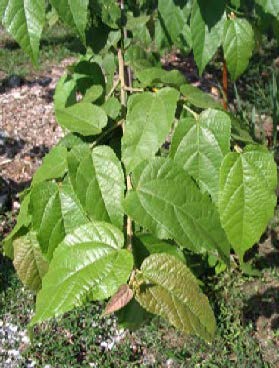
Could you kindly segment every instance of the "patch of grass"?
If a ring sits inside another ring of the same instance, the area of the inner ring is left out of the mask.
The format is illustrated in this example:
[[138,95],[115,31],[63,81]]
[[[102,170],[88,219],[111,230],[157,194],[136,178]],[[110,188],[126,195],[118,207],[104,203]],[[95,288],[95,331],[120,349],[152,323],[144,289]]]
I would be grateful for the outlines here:
[[4,79],[12,75],[16,75],[24,77],[42,72],[47,69],[51,65],[58,65],[64,58],[74,56],[79,52],[84,51],[80,42],[69,29],[58,23],[54,26],[45,30],[41,41],[41,45],[39,65],[38,69],[35,69],[30,60],[29,56],[25,54],[13,40],[2,30],[0,30],[0,79]]
[[[217,318],[218,328],[215,340],[211,345],[207,344],[195,337],[186,337],[177,331],[159,318],[154,318],[151,323],[132,333],[126,331],[118,332],[116,321],[114,317],[103,319],[100,314],[103,307],[103,303],[88,303],[85,307],[77,309],[66,314],[61,318],[43,324],[35,328],[33,343],[22,352],[22,360],[18,363],[18,367],[26,367],[27,362],[35,361],[38,367],[43,367],[48,364],[54,367],[98,367],[102,368],[117,367],[187,367],[191,368],[202,367],[212,368],[217,367],[227,368],[238,367],[248,367],[259,368],[270,367],[263,360],[259,345],[253,336],[253,325],[243,320],[243,309],[245,296],[241,290],[247,280],[237,273],[225,273],[211,279],[208,286],[210,298],[212,300]],[[24,290],[16,275],[11,271],[12,267],[10,263],[6,262],[5,267],[10,270],[9,280],[3,293],[3,289],[0,298],[2,306],[0,317],[19,327],[21,330],[25,329],[30,318],[30,312],[34,307],[33,295]],[[8,344],[7,349],[14,348]]]

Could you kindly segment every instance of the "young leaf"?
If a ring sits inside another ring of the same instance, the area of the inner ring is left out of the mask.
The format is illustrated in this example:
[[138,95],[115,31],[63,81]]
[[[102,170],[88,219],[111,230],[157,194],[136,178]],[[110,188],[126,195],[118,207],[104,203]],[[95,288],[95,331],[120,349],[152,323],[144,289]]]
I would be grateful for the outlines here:
[[257,242],[265,229],[269,220],[273,216],[276,199],[275,191],[277,178],[276,166],[273,159],[272,155],[266,151],[256,150],[249,150],[249,148],[243,154],[233,153],[229,153],[224,159],[221,167],[220,174],[219,208],[222,226],[225,230],[229,240],[242,261],[245,252]]
[[225,2],[222,0],[217,0],[209,7],[206,0],[194,0],[192,10],[190,24],[194,57],[201,75],[205,67],[214,55],[221,44],[223,29],[225,18],[224,14],[225,6]]
[[32,185],[35,185],[41,182],[51,179],[62,178],[67,171],[67,149],[62,146],[55,146],[45,157],[42,164],[36,172],[34,176],[32,181]]
[[159,315],[168,321],[178,329],[187,334],[194,334],[199,336],[208,341],[212,340],[215,332],[216,326],[214,315],[207,298],[200,290],[197,280],[187,267],[187,266],[180,261],[175,257],[163,253],[161,254],[154,254],[148,257],[143,263],[141,267],[141,272],[138,273],[136,279],[140,285],[136,290],[136,300],[147,310],[152,313]]
[[127,118],[125,126],[125,131],[122,140],[122,157],[128,173],[133,171],[141,162],[154,156],[157,151],[163,143],[170,129],[175,116],[176,106],[179,95],[178,91],[172,88],[164,88],[155,94],[148,92],[132,96],[129,100]]
[[51,5],[54,7],[62,21],[66,24],[73,29],[77,30],[77,31],[83,42],[85,42],[85,31],[87,23],[88,13],[88,6],[89,0],[50,0]]
[[121,111],[121,105],[118,99],[112,96],[102,105],[102,107],[105,112],[110,118],[114,120],[117,118]]
[[108,298],[116,292],[120,286],[126,283],[132,269],[133,261],[131,253],[122,248],[124,244],[124,239],[122,234],[119,229],[110,224],[99,222],[84,225],[65,237],[64,241],[58,247],[55,252],[47,274],[43,279],[42,288],[37,297],[36,309],[36,313],[30,323],[31,326],[38,323],[66,312],[74,308],[83,304],[86,299],[95,300],[100,300]]
[[129,191],[124,202],[124,207],[128,215],[141,225],[153,232],[156,230],[155,224],[160,224],[181,246],[189,249],[197,253],[201,253],[207,251],[212,254],[219,254],[227,262],[230,248],[225,234],[221,226],[218,213],[210,198],[206,194],[202,194],[197,186],[189,175],[184,171],[171,159],[155,158],[144,168],[138,182],[134,184],[134,191]]
[[43,277],[46,273],[48,269],[48,263],[41,251],[35,232],[29,232],[28,234],[15,240],[13,244],[14,248],[14,266],[20,279],[24,285],[28,287],[32,290],[36,292],[41,288],[41,282]]
[[223,40],[223,44],[224,54],[230,74],[232,79],[235,80],[244,72],[247,67],[254,48],[254,34],[253,29],[249,22],[245,19],[236,18],[226,20],[224,27]]
[[199,117],[197,121],[193,120],[189,121],[188,119],[180,121],[180,124],[186,125],[185,129],[187,129],[183,138],[180,142],[174,154],[172,149],[173,159],[190,174],[197,182],[202,190],[207,192],[211,195],[213,202],[217,203],[218,199],[219,181],[219,172],[221,163],[224,157],[230,150],[230,139],[231,125],[229,116],[225,113],[220,111],[210,109],[204,111]]
[[106,125],[107,123],[107,116],[102,108],[96,105],[89,103],[85,102],[81,102],[73,105],[69,107],[56,110],[56,116],[57,120],[60,125],[65,128],[72,132],[78,133],[84,136],[95,135],[99,134]]
[[[123,171],[120,162],[111,148],[107,146],[97,146],[92,152],[90,156],[86,155],[81,161],[76,171],[76,174],[73,173],[71,177],[74,177],[76,194],[86,212],[92,220],[100,220],[110,222],[122,229],[124,212],[122,207],[122,203],[124,196],[124,191],[125,187]],[[70,168],[70,176],[72,170]]]
[[213,98],[210,94],[204,92],[198,88],[189,84],[183,84],[180,89],[181,92],[188,102],[195,106],[199,108],[205,109],[209,108],[222,110],[223,108],[221,104]]
[[121,309],[127,305],[131,300],[133,297],[133,292],[127,284],[121,286],[118,290],[112,297],[106,306],[104,313],[103,311],[103,316],[113,313]]
[[35,65],[37,63],[39,52],[39,47],[40,39],[44,25],[45,19],[45,0],[35,0],[31,1],[27,0],[0,0],[0,17],[2,14],[2,24],[6,29],[19,44],[25,52],[29,55]]

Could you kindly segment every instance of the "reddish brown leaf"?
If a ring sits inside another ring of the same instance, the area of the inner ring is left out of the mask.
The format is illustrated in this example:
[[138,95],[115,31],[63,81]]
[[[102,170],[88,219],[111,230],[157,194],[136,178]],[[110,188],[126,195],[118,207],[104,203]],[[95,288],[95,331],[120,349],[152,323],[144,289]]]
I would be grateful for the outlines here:
[[106,307],[104,313],[103,311],[103,316],[107,315],[119,310],[128,304],[133,297],[133,292],[129,287],[127,284],[120,286],[120,287],[116,293],[112,296]]

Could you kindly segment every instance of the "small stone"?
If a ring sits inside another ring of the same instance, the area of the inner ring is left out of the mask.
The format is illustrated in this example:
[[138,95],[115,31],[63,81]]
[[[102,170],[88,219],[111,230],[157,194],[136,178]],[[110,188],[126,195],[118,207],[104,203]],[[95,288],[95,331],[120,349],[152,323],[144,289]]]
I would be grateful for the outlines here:
[[7,82],[7,86],[10,88],[17,88],[21,86],[23,82],[23,80],[20,76],[16,75],[12,75],[8,78]]

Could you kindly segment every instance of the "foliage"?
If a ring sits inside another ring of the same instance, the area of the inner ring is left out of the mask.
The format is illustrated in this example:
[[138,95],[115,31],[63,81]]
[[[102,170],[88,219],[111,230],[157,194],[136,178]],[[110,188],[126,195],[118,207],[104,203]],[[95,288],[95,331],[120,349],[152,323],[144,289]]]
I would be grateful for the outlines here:
[[[230,265],[231,246],[243,264],[243,255],[259,239],[272,215],[275,204],[276,168],[273,158],[266,148],[253,144],[245,147],[245,141],[234,135],[236,119],[212,98],[187,83],[183,75],[176,71],[167,71],[161,68],[159,62],[160,55],[173,44],[185,52],[193,48],[200,74],[219,47],[223,47],[231,78],[236,79],[246,68],[254,46],[254,33],[249,21],[230,12],[226,1],[216,1],[209,11],[204,0],[184,1],[128,2],[120,8],[116,1],[57,1],[51,0],[51,4],[62,21],[75,29],[88,51],[69,68],[57,85],[54,102],[57,121],[68,134],[49,154],[36,174],[25,196],[16,227],[5,241],[5,253],[11,257],[23,282],[38,291],[35,317],[31,321],[30,326],[61,314],[83,304],[88,300],[102,300],[112,297],[109,305],[120,303],[122,322],[131,320],[136,302],[142,322],[148,314],[143,309],[161,316],[185,333],[196,334],[208,341],[212,340],[215,329],[215,319],[209,303],[191,269],[190,254],[198,254],[220,268]],[[44,1],[16,1],[0,0],[0,13],[3,24],[36,63],[38,55],[39,39],[44,23]],[[169,134],[173,137],[171,149],[167,154],[161,148]],[[273,16],[278,15],[268,2],[261,2],[260,7]],[[130,302],[123,302],[121,289],[125,283]],[[142,239],[143,234],[150,238],[146,245]]]

